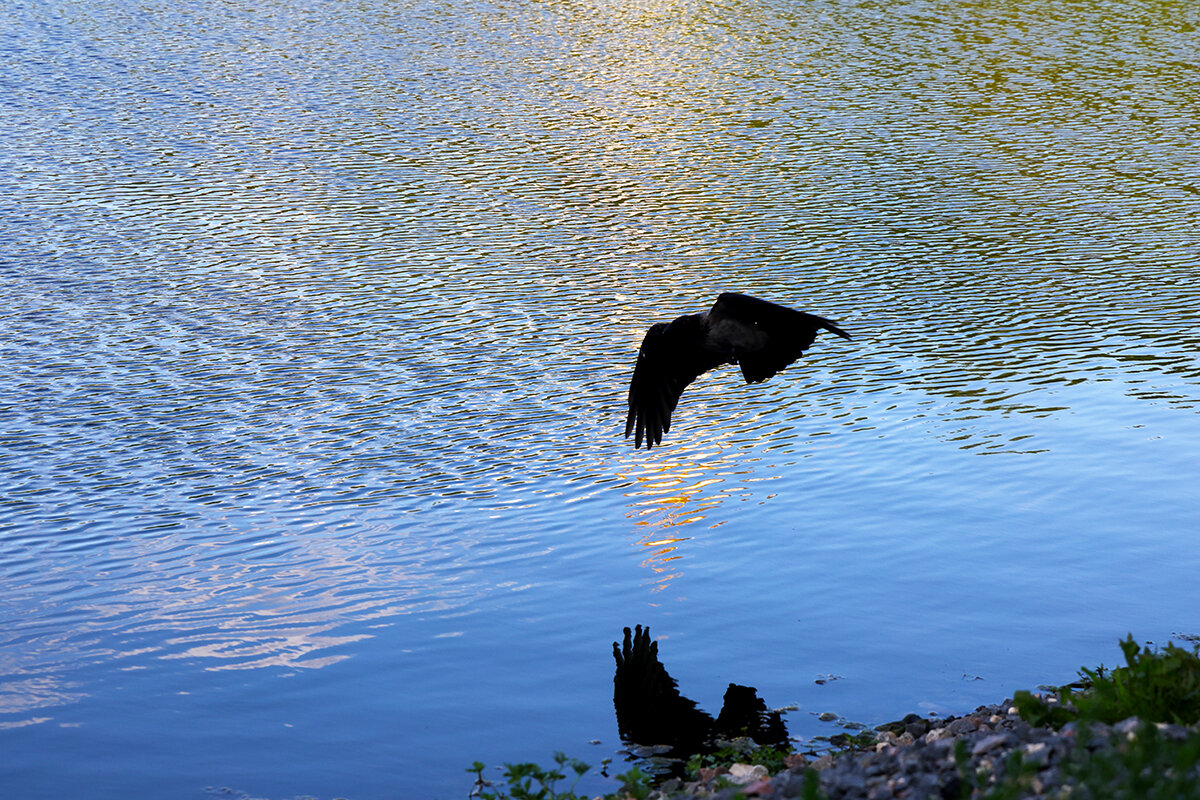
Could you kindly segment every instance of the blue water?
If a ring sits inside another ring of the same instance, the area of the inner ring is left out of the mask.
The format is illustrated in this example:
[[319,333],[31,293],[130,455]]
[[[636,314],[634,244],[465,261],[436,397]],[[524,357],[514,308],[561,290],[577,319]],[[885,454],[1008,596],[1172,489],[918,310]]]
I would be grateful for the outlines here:
[[[611,704],[611,643],[626,625],[649,623],[683,692],[714,712],[728,681],[755,685],[801,740],[837,731],[818,712],[874,724],[914,711],[956,713],[1118,658],[1123,635],[1156,642],[1200,633],[1195,575],[1200,574],[1200,196],[1196,9],[1155,2],[564,2],[164,3],[11,3],[0,39],[0,327],[0,783],[7,797],[463,798],[471,762],[549,761],[557,749],[594,764],[622,756]],[[635,349],[649,324],[706,308],[722,290],[745,291],[835,319],[855,338],[821,337],[799,365],[752,388],[730,367],[689,387],[661,449],[635,451],[620,435]]]

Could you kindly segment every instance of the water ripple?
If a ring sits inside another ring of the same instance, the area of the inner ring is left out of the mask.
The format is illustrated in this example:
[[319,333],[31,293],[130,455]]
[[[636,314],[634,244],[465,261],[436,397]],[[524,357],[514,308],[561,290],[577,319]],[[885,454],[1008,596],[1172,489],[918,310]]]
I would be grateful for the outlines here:
[[[551,562],[577,566],[626,536],[656,596],[665,596],[720,530],[755,506],[765,528],[802,496],[848,509],[846,529],[875,530],[852,486],[865,483],[905,497],[932,474],[1005,458],[1090,468],[1148,435],[1190,442],[1200,404],[1196,141],[1200,134],[1193,9],[1149,0],[961,3],[794,2],[403,2],[328,9],[299,4],[95,2],[60,7],[18,2],[0,46],[10,57],[0,102],[0,360],[0,602],[9,621],[0,637],[0,727],[39,723],[96,689],[76,677],[93,665],[148,671],[165,660],[206,671],[319,669],[346,661],[396,618],[477,613]],[[663,448],[635,454],[621,438],[625,390],[639,339],[650,324],[704,308],[722,290],[749,291],[839,320],[854,341],[820,339],[803,361],[763,386],[745,387],[733,369],[705,376],[688,390]]]

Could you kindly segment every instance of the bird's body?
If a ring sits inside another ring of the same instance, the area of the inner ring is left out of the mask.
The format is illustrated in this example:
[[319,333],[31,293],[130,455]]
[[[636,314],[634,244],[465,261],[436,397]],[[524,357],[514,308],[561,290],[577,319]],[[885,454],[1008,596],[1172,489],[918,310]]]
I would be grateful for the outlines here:
[[811,345],[820,329],[825,329],[849,340],[850,336],[828,320],[743,294],[722,293],[709,311],[677,317],[673,322],[652,325],[641,344],[628,395],[629,407],[625,435],[635,434],[635,447],[640,447],[644,439],[647,449],[661,442],[662,435],[669,431],[671,416],[684,389],[701,374],[724,364],[739,364],[746,383],[758,383],[768,379],[795,361]]

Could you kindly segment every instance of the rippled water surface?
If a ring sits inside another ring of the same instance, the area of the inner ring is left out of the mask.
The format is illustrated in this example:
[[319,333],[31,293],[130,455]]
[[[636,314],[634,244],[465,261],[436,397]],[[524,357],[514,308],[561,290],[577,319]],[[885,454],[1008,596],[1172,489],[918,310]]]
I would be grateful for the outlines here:
[[[555,749],[597,764],[620,749],[611,704],[611,643],[624,625],[649,622],[683,691],[714,711],[729,680],[755,684],[802,738],[834,731],[812,715],[827,709],[872,724],[912,711],[959,711],[1118,657],[1117,638],[1199,634],[1200,428],[1200,14],[1193,3],[1103,0],[604,2],[560,0],[17,2],[0,19],[0,224],[0,782],[11,797],[465,797],[470,762],[548,761]],[[620,437],[634,351],[648,324],[705,308],[720,290],[741,290],[837,319],[855,338],[822,337],[800,365],[751,388],[730,367],[689,388],[661,450],[635,451]]]

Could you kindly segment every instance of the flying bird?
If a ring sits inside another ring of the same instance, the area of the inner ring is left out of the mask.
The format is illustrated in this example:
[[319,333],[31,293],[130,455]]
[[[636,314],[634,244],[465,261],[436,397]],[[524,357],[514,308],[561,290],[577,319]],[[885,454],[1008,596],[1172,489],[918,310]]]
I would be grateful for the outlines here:
[[649,628],[638,625],[632,633],[626,626],[622,645],[612,643],[616,666],[614,681],[614,702],[620,735],[625,741],[642,745],[667,745],[676,757],[686,757],[701,752],[710,752],[718,746],[717,740],[745,736],[762,746],[789,748],[788,734],[779,712],[769,710],[754,688],[730,683],[725,694],[722,708],[716,719],[699,708],[695,702],[680,694],[677,683],[658,659],[658,642],[651,641]]
[[635,434],[635,449],[645,441],[648,450],[661,442],[663,434],[669,431],[672,414],[684,390],[701,374],[724,364],[738,364],[747,383],[761,383],[794,362],[813,342],[820,328],[847,339],[851,337],[830,321],[818,316],[798,311],[744,294],[721,293],[709,311],[677,317],[673,322],[653,324],[641,343],[629,390],[625,437]]

